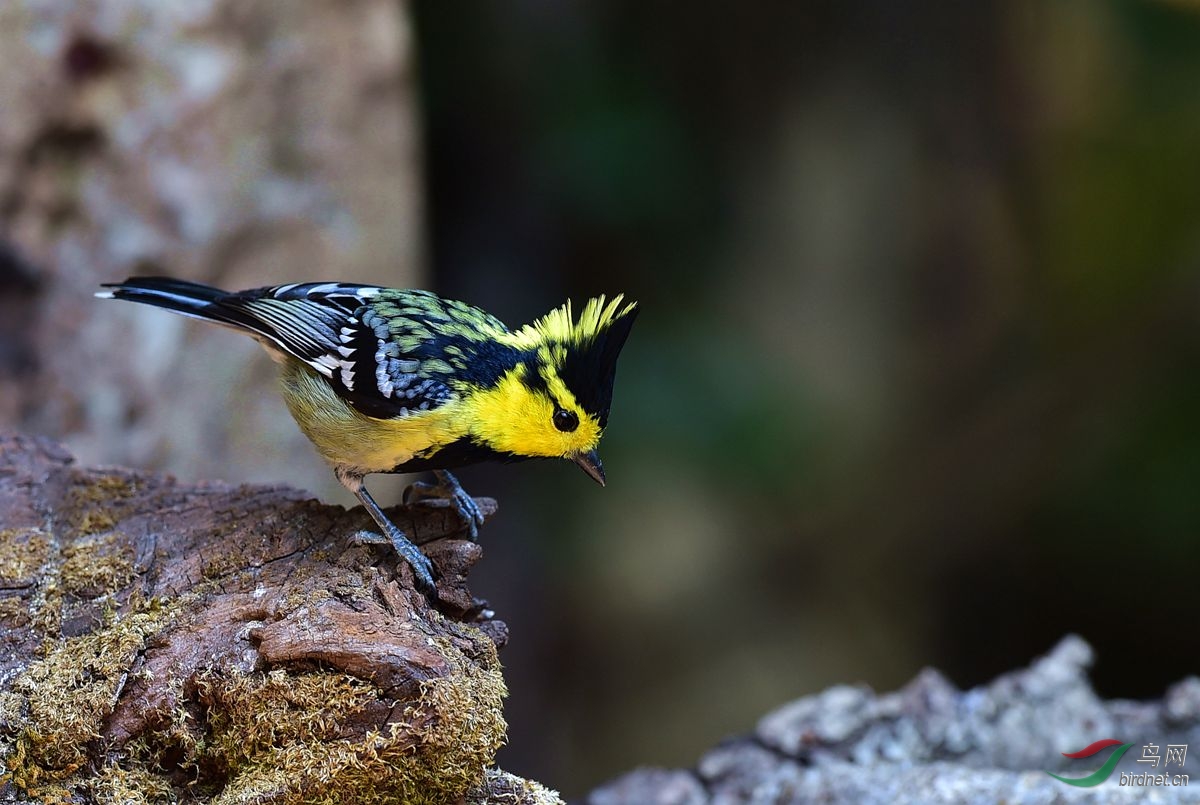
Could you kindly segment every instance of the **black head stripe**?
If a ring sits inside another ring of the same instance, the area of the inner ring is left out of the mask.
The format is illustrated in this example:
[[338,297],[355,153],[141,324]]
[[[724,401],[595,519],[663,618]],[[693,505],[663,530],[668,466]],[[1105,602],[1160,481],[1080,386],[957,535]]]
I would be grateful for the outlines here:
[[526,354],[523,363],[523,371],[520,376],[521,382],[531,393],[549,395],[549,388],[537,359],[536,353],[532,352]]
[[566,355],[558,371],[560,377],[585,411],[596,416],[601,428],[606,426],[612,397],[617,360],[630,332],[639,309],[635,308],[619,318],[589,341],[568,346]]

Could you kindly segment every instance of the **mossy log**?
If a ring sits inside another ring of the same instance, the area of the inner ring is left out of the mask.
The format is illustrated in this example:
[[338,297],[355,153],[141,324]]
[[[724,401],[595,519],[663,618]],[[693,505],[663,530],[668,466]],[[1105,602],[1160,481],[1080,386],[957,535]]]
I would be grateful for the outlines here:
[[[462,525],[448,509],[399,507],[390,511],[398,525],[422,544],[438,570],[441,604],[433,608],[413,586],[411,570],[388,550],[350,544],[349,534],[372,525],[364,511],[320,504],[287,487],[182,484],[169,477],[114,468],[78,469],[64,448],[45,440],[0,433],[0,757],[3,763],[0,802],[283,804],[288,803],[559,803],[554,792],[492,768],[506,729],[501,706],[505,688],[497,655],[507,630],[465,587],[466,573],[482,554],[479,545],[455,537]],[[495,512],[494,500],[478,500],[486,515]]]

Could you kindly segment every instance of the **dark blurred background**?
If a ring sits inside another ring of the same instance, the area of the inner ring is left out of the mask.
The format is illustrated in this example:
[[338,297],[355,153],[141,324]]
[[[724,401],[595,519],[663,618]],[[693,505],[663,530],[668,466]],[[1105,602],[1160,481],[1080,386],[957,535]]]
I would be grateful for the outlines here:
[[1200,19],[1182,3],[639,3],[431,3],[414,5],[425,120],[431,266],[437,286],[523,321],[564,297],[624,289],[645,307],[622,362],[605,456],[612,483],[602,493],[559,466],[476,471],[469,480],[504,501],[478,584],[510,620],[511,742],[504,764],[576,792],[635,763],[683,764],[780,701],[841,681],[893,688],[930,663],[967,687],[1021,663],[1073,630],[1098,647],[1097,686],[1106,696],[1157,696],[1169,681],[1200,669],[1200,635],[1193,629],[1200,507]]
[[[520,324],[569,298],[624,291],[644,308],[620,365],[612,418],[602,451],[610,481],[603,491],[565,463],[471,468],[460,475],[467,488],[502,501],[473,584],[507,622],[510,740],[500,764],[575,796],[635,764],[690,765],[702,750],[787,700],[841,682],[893,689],[930,664],[966,688],[1026,662],[1072,631],[1098,648],[1095,684],[1104,697],[1157,697],[1168,683],[1200,669],[1200,632],[1194,629],[1200,512],[1200,8],[1188,2],[1045,2],[902,3],[430,2],[407,5],[302,3],[320,19],[311,36],[358,18],[356,32],[319,67],[351,74],[381,25],[395,25],[394,58],[351,87],[368,112],[391,102],[416,111],[365,153],[356,144],[381,130],[367,118],[336,112],[344,94],[269,94],[285,144],[321,118],[331,163],[357,166],[334,175],[331,205],[286,213],[313,222],[332,251],[255,252],[239,240],[193,271],[151,251],[99,269],[104,280],[128,266],[246,285],[329,277],[423,284]],[[318,461],[256,434],[271,426],[293,433],[276,401],[247,393],[249,412],[209,423],[210,439],[240,445],[222,465],[179,463],[171,438],[134,452],[88,435],[108,422],[139,432],[158,406],[117,403],[49,417],[39,402],[11,403],[9,420],[64,438],[85,458],[166,467],[186,476],[288,481],[329,493]],[[5,287],[69,282],[53,227],[28,244],[10,203],[0,220],[26,260]],[[304,139],[296,152],[231,148],[239,176],[264,164],[302,184],[330,173],[304,169],[319,147]],[[281,57],[272,27],[237,40],[243,81],[262,81]],[[412,178],[410,195],[391,200],[386,186],[369,185],[368,227],[345,201],[388,170],[387,153]],[[169,333],[168,365],[197,336],[191,327]],[[100,336],[143,317],[120,309]],[[414,230],[385,249],[377,243],[397,226]],[[222,334],[205,360],[218,361],[233,339]],[[238,270],[207,271],[233,254]],[[241,382],[241,369],[203,383]],[[170,253],[195,254],[181,235]],[[188,404],[205,407],[206,384]]]

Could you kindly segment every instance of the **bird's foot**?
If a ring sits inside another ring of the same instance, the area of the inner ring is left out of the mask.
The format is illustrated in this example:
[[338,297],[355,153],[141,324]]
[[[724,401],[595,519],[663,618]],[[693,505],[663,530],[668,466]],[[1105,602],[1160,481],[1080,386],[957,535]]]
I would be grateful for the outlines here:
[[436,587],[433,577],[433,565],[429,558],[397,528],[393,527],[387,535],[365,530],[356,531],[349,540],[355,545],[392,545],[396,551],[412,568],[415,582],[422,592],[437,599]]
[[457,480],[451,473],[444,471],[436,471],[437,483],[415,482],[405,491],[404,499],[406,504],[416,504],[437,507],[453,507],[466,525],[468,537],[471,541],[478,541],[478,528],[484,521],[484,515],[474,499],[465,491]]

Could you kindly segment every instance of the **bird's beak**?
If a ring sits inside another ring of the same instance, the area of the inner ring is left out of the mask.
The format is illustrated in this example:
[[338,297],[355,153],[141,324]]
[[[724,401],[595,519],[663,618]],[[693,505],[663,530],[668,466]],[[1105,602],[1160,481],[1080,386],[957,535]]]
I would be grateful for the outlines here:
[[572,457],[572,460],[579,466],[593,479],[603,487],[606,482],[604,471],[601,461],[596,451],[592,450],[585,453],[579,453]]

